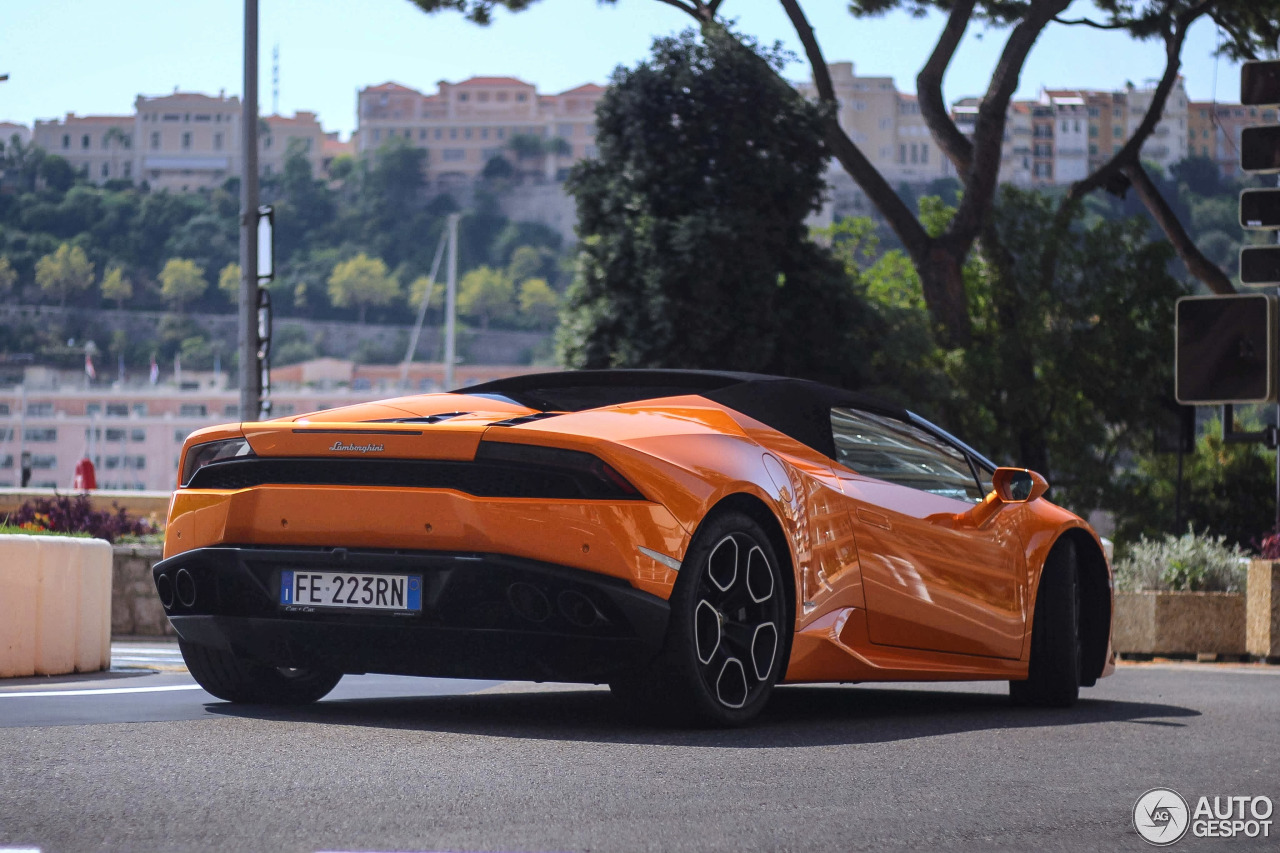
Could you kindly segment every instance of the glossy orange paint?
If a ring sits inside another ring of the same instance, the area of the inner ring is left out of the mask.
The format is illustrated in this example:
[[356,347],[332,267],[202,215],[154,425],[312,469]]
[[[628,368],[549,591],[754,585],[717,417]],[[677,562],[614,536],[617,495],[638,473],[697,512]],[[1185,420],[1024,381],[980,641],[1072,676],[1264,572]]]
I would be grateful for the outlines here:
[[[491,425],[534,410],[486,397],[433,393],[271,421],[210,428],[193,433],[184,446],[243,435],[261,456],[324,457],[335,443],[379,443],[382,458],[470,460],[481,440],[582,450],[596,455],[618,471],[644,495],[644,501],[549,501],[541,499],[483,498],[445,490],[323,486],[264,486],[236,491],[177,490],[171,504],[164,557],[216,544],[303,545],[482,551],[535,559],[616,577],[662,598],[669,597],[678,574],[640,551],[640,546],[681,561],[702,519],[723,499],[742,495],[759,502],[776,520],[788,551],[795,607],[794,639],[785,681],[1014,679],[1026,676],[1033,605],[1040,572],[1057,537],[1075,527],[1096,536],[1081,519],[1039,497],[1024,503],[1004,503],[994,492],[975,505],[861,476],[786,435],[699,396],[675,397],[549,417],[514,426]],[[456,412],[466,413],[434,424],[372,422]]]

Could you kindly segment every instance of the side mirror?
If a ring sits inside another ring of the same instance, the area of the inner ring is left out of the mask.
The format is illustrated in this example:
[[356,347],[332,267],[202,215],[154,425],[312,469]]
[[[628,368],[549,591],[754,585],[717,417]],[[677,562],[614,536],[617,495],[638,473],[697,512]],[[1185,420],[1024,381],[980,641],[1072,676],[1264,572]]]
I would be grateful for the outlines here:
[[1025,503],[1041,497],[1048,489],[1049,485],[1045,478],[1036,472],[1025,469],[1002,467],[995,471],[992,480],[995,493],[1003,503]]

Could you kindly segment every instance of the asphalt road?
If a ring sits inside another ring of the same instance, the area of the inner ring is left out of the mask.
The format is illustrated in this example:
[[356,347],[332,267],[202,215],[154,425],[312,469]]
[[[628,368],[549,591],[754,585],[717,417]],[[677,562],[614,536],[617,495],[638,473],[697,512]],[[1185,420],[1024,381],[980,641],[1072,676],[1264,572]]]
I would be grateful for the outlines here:
[[[1067,712],[1010,708],[1002,684],[793,687],[781,689],[757,726],[737,731],[671,731],[641,726],[618,715],[605,689],[371,677],[347,678],[330,699],[301,710],[231,707],[198,690],[159,645],[154,652],[120,651],[117,670],[106,675],[0,684],[0,845],[47,851],[256,850],[512,851],[853,850],[1146,850],[1130,821],[1136,799],[1151,787],[1171,786],[1194,804],[1198,796],[1265,795],[1280,803],[1280,667],[1177,664],[1124,666]],[[1268,840],[1183,838],[1172,850],[1280,850],[1275,832]]]

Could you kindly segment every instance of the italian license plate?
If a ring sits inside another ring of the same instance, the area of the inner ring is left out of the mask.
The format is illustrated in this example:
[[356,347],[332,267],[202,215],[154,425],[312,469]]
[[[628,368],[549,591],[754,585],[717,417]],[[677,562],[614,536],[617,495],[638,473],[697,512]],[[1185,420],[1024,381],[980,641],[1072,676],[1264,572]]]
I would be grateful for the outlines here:
[[397,575],[310,571],[281,571],[280,604],[286,606],[407,611],[421,611],[422,577],[415,575]]

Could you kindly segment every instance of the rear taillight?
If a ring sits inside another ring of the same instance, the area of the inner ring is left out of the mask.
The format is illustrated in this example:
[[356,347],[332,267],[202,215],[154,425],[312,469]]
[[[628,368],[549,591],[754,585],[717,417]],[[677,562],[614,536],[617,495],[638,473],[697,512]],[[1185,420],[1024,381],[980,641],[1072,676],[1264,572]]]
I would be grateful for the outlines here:
[[475,458],[476,462],[526,469],[533,469],[555,475],[570,477],[582,492],[582,497],[593,499],[644,500],[642,493],[618,471],[600,458],[585,452],[523,444],[488,441],[480,441]]

